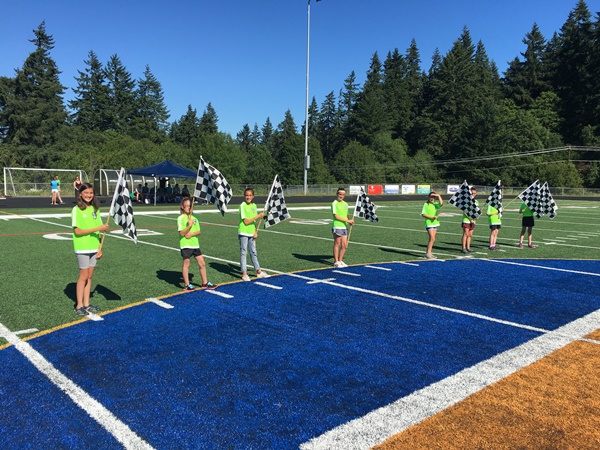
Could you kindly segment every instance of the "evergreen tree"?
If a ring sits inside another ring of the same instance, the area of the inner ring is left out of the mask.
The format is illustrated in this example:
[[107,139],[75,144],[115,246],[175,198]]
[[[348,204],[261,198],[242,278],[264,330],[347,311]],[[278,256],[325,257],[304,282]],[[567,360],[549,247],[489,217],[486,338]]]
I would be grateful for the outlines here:
[[209,102],[204,112],[200,119],[199,129],[201,134],[214,134],[218,132],[218,127],[217,125],[218,121],[218,117],[216,112],[211,103]]
[[181,117],[179,121],[172,124],[170,135],[171,138],[174,142],[183,144],[190,149],[199,137],[199,126],[200,122],[197,116],[196,110],[189,104],[186,114]]
[[109,121],[108,129],[124,133],[129,133],[132,120],[136,117],[137,113],[135,100],[136,94],[135,92],[136,84],[131,75],[116,54],[110,57],[105,69],[105,75],[107,80],[109,101],[108,102],[108,116]]
[[274,129],[269,117],[268,116],[261,130],[260,144],[268,148],[273,156],[273,149]]
[[336,106],[335,94],[331,91],[326,97],[321,106],[319,118],[318,131],[316,134],[319,142],[323,157],[326,162],[330,162],[334,155],[334,151],[337,139],[337,135],[340,131],[338,125],[338,116]]
[[[35,37],[29,41],[37,47],[26,59],[22,68],[16,71],[16,76],[12,85],[13,91],[4,97],[3,115],[6,119],[6,141],[21,145],[31,145],[37,147],[46,146],[56,141],[59,129],[66,124],[67,115],[63,102],[62,96],[65,90],[59,79],[60,72],[55,62],[50,56],[50,52],[54,47],[53,37],[46,32],[45,22],[42,22],[37,29],[33,31]],[[4,83],[5,90],[8,83]]]
[[147,138],[155,142],[159,142],[163,140],[166,135],[166,131],[168,124],[169,112],[165,104],[163,90],[161,84],[152,73],[149,66],[146,65],[144,76],[138,80],[135,100],[135,104],[137,111],[132,129],[132,134],[139,139]]
[[244,124],[243,128],[237,134],[236,139],[236,143],[244,153],[248,154],[253,146],[251,140],[251,132],[248,124]]
[[579,0],[574,10],[570,12],[569,17],[561,29],[559,36],[560,44],[556,49],[556,71],[554,75],[554,86],[560,99],[562,122],[562,133],[567,143],[576,144],[582,144],[582,129],[588,125],[597,125],[594,121],[596,107],[592,93],[594,88],[597,84],[597,74],[592,72],[592,67],[590,63],[594,57],[593,26],[590,13],[586,4],[583,0]]
[[75,95],[75,99],[70,101],[69,105],[72,110],[71,119],[74,124],[80,126],[84,129],[89,131],[93,130],[104,131],[108,129],[110,121],[106,114],[109,110],[109,93],[106,83],[104,70],[101,63],[94,52],[90,51],[88,55],[88,60],[84,61],[87,67],[84,71],[78,71],[80,77],[74,77],[77,82],[77,87],[73,89]]
[[286,184],[302,185],[304,181],[304,139],[298,132],[293,118],[290,111],[287,109],[284,119],[278,126],[274,136],[273,156],[278,164],[278,172]]

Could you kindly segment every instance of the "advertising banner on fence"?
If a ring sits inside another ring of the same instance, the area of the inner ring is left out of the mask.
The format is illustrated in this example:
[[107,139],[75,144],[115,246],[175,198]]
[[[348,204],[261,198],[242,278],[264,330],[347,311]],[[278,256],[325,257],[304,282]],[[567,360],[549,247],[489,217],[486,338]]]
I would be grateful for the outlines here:
[[385,185],[384,188],[384,193],[387,194],[399,194],[399,185]]
[[431,185],[427,184],[428,185],[422,184],[424,185],[419,184],[418,186],[417,184],[417,193],[420,194],[429,194],[429,193],[431,190]]
[[402,194],[407,195],[415,194],[416,190],[415,189],[415,185],[402,185]]

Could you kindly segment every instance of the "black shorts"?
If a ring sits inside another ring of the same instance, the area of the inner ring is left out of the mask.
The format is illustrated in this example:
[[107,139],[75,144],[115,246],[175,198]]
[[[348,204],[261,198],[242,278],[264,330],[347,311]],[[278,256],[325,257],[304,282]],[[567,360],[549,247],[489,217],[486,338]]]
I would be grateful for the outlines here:
[[195,257],[203,255],[200,249],[201,248],[183,248],[179,250],[183,259],[190,259],[191,257]]
[[489,226],[491,230],[499,230],[501,228],[501,224],[490,224]]
[[522,226],[525,227],[533,227],[534,225],[534,217],[532,216],[523,216],[522,219]]

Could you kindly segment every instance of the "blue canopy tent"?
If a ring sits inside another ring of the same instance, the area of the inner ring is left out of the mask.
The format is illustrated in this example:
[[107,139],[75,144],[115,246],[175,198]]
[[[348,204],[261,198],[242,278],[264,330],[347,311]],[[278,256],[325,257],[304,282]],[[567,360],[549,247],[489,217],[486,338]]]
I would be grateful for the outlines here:
[[168,160],[163,161],[163,162],[150,166],[137,169],[128,170],[127,173],[133,175],[139,175],[148,177],[152,177],[155,179],[154,186],[154,204],[156,204],[156,178],[191,178],[195,179],[197,175],[196,171],[185,168]]

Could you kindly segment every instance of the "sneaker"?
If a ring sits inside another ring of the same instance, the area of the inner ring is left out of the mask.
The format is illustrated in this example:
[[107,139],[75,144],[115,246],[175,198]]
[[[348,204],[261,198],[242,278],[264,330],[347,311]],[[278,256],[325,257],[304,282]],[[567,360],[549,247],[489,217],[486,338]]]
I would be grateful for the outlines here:
[[188,285],[183,287],[183,290],[187,291],[191,291],[195,290],[195,288],[192,284],[188,284]]
[[247,282],[251,281],[249,276],[246,274],[247,275],[243,275],[242,278],[243,281]]
[[92,313],[99,312],[100,310],[100,308],[91,304],[86,307],[84,307],[87,312]]
[[201,285],[200,289],[205,290],[212,290],[216,289],[217,285],[216,287],[213,283],[210,282],[208,282],[206,283]]
[[518,248],[522,249],[524,247],[523,244],[524,243],[519,243],[518,246]]
[[470,253],[469,252],[467,249],[463,249],[462,248],[461,253],[466,254]]
[[465,250],[467,250],[467,253],[472,253],[472,250],[469,248]]
[[261,272],[257,274],[257,278],[269,278],[270,276],[270,275],[263,271],[261,271]]
[[341,266],[340,267],[340,262],[336,262],[333,264],[335,268],[340,268]]
[[80,307],[82,308],[75,308],[74,312],[75,312],[76,315],[81,316],[88,316],[89,314],[85,307]]
[[489,250],[493,251],[497,249],[496,248],[494,245],[493,247],[491,246],[490,245]]
[[338,267],[341,268],[347,268],[348,266],[347,264],[342,261],[340,261]]
[[436,259],[438,258],[433,255],[434,254],[426,253],[424,257],[426,259]]
[[533,249],[534,248],[536,247],[533,245],[529,244],[528,247]]

